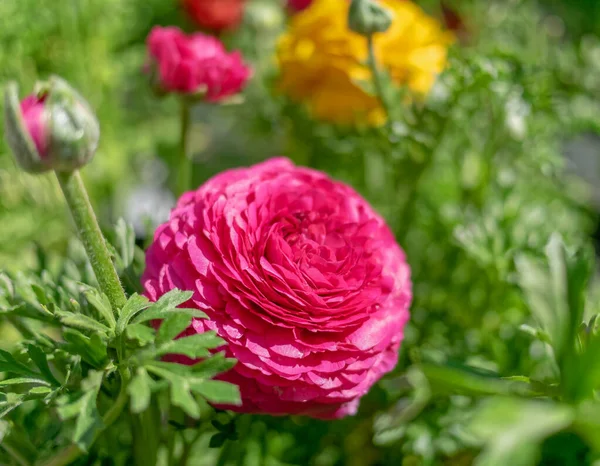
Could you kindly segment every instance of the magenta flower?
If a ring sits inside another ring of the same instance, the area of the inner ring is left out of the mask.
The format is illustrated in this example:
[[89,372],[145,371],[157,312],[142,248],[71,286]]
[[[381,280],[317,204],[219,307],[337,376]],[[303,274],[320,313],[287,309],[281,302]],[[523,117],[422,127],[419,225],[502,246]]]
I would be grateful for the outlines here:
[[302,11],[310,6],[313,0],[288,0],[287,3],[288,9],[289,9],[294,12]]
[[150,33],[147,40],[147,45],[150,58],[150,66],[156,74],[159,86],[163,91],[190,94],[203,94],[207,101],[216,102],[239,93],[245,85],[251,74],[250,68],[243,62],[241,54],[237,52],[228,53],[221,42],[214,37],[198,33],[187,35],[175,27],[162,27],[156,26]]
[[[409,266],[402,250],[382,218],[351,188],[315,170],[297,167],[285,158],[277,158],[252,167],[227,171],[211,179],[196,191],[184,193],[167,222],[159,227],[147,255],[147,267],[142,279],[146,295],[153,301],[174,288],[194,291],[193,298],[184,306],[202,309],[211,320],[194,319],[187,333],[214,331],[228,342],[226,350],[239,363],[221,378],[240,386],[243,406],[231,408],[243,412],[306,415],[327,420],[355,413],[360,399],[381,376],[395,367],[412,296]],[[193,361],[177,358],[183,364]]]
[[31,95],[22,100],[20,105],[22,117],[26,128],[34,143],[41,158],[45,158],[47,156],[49,144],[49,127],[48,129],[49,120],[48,113],[45,108],[46,95],[39,96],[35,95]]

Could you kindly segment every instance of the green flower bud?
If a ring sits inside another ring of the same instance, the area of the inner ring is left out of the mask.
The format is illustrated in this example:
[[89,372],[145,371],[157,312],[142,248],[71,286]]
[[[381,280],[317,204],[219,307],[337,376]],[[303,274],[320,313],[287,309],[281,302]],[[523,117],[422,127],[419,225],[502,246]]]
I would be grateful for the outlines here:
[[100,134],[99,125],[94,113],[87,102],[65,81],[57,77],[51,77],[49,81],[37,83],[33,94],[19,102],[17,83],[9,83],[5,92],[5,137],[18,163],[25,171],[37,173],[52,170],[63,172],[72,171],[88,163],[92,158],[97,148]]
[[348,22],[350,30],[362,35],[368,37],[378,32],[384,32],[388,30],[392,22],[393,16],[391,12],[382,6],[375,0],[352,0],[349,11]]

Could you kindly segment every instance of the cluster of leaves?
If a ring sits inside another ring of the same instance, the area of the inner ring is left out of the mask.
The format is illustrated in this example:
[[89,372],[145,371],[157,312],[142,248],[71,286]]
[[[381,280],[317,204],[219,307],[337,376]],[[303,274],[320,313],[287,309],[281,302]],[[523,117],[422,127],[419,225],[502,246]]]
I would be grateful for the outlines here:
[[[176,435],[177,430],[168,424],[169,416],[185,416],[198,420],[204,405],[204,416],[211,412],[205,402],[234,405],[241,402],[237,386],[213,379],[236,363],[218,351],[226,343],[213,333],[184,334],[193,319],[207,318],[203,312],[183,307],[193,293],[174,290],[153,303],[133,292],[123,308],[114,311],[105,295],[81,280],[90,278],[89,263],[81,269],[75,260],[66,262],[55,280],[48,271],[37,274],[0,275],[0,315],[18,331],[21,337],[11,351],[0,350],[0,371],[5,375],[0,382],[0,415],[4,429],[0,459],[1,464],[31,464],[38,461],[70,458],[74,451],[89,452],[101,433],[119,419],[130,426],[142,416],[148,416],[157,400],[164,398],[170,408],[159,413],[158,417],[143,424],[145,431],[153,430],[158,435]],[[131,229],[120,223],[115,236],[122,240],[114,252],[122,275],[134,265],[135,250]],[[187,358],[188,365],[162,360],[166,356]],[[62,427],[41,435],[48,422]],[[146,445],[145,459],[155,449],[160,445]],[[29,446],[24,452],[20,447],[20,443]],[[218,442],[225,434],[217,433]],[[159,320],[161,325],[149,325]],[[126,410],[130,416],[120,416]]]
[[[553,13],[558,1],[505,1],[444,1],[464,18],[470,42],[453,47],[448,67],[426,101],[415,100],[388,83],[385,97],[395,102],[390,126],[379,128],[340,128],[315,122],[302,108],[277,96],[272,56],[274,33],[255,16],[230,41],[255,63],[255,75],[243,106],[195,111],[195,148],[219,157],[202,160],[196,182],[221,169],[277,154],[283,145],[286,155],[354,185],[385,216],[406,251],[413,271],[414,303],[397,370],[369,392],[356,417],[328,423],[304,419],[243,416],[235,420],[204,405],[203,398],[218,403],[235,401],[235,389],[212,379],[233,363],[218,353],[200,364],[188,366],[158,360],[164,355],[179,352],[185,357],[205,357],[222,342],[212,334],[172,339],[199,313],[175,307],[190,295],[178,292],[153,305],[139,297],[140,251],[133,247],[133,233],[122,222],[111,236],[117,268],[131,298],[125,308],[113,313],[102,296],[79,246],[66,247],[67,230],[56,209],[56,186],[49,180],[33,183],[16,176],[8,157],[0,157],[0,261],[19,273],[3,275],[0,296],[4,342],[16,328],[15,344],[6,343],[0,369],[7,372],[3,381],[0,464],[26,464],[49,457],[73,442],[90,447],[87,463],[136,464],[315,464],[321,466],[379,464],[428,465],[533,465],[541,459],[560,464],[590,464],[600,451],[597,406],[599,338],[593,317],[598,312],[597,287],[589,251],[595,218],[586,201],[587,189],[564,169],[563,144],[573,136],[600,128],[599,34],[571,37],[563,24],[579,24],[579,9],[562,21]],[[88,176],[105,223],[123,204],[125,187],[141,172],[139,160],[158,152],[167,166],[173,166],[176,115],[172,101],[157,103],[143,84],[144,38],[153,23],[176,24],[179,19],[175,1],[78,0],[74,2],[0,1],[0,79],[17,78],[26,89],[39,74],[56,73],[68,78],[91,100],[103,124],[103,144],[97,156],[98,169]],[[116,400],[128,399],[125,413],[114,420]],[[441,11],[439,0],[419,1],[433,13]],[[147,323],[173,313],[158,331]],[[580,33],[593,30],[592,14]],[[560,11],[571,11],[573,2],[565,2]],[[34,10],[39,20],[29,25]],[[252,6],[274,2],[254,0]],[[36,240],[43,248],[28,248]]]

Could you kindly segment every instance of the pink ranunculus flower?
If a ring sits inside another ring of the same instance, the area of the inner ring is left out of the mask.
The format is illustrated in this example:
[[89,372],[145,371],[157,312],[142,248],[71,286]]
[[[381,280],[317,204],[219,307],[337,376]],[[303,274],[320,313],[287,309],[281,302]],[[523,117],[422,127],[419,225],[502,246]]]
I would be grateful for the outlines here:
[[45,108],[45,103],[48,95],[31,95],[22,100],[21,105],[21,113],[27,130],[32,139],[41,158],[45,158],[48,152],[49,144],[49,120],[48,113]]
[[332,180],[322,172],[294,166],[288,159],[276,158],[252,167],[227,171],[211,179],[196,191],[184,193],[167,222],[159,227],[146,256],[147,264],[142,280],[146,295],[153,301],[174,288],[194,291],[193,298],[184,306],[202,309],[211,320],[195,319],[186,333],[213,330],[228,342],[226,352],[238,360],[238,364],[221,378],[240,386],[243,405],[231,408],[243,412],[306,415],[326,420],[356,413],[359,400],[381,376],[394,368],[412,298],[410,272],[404,253],[382,218],[349,186]]
[[287,3],[288,9],[294,12],[302,11],[310,6],[313,0],[288,0]]
[[155,26],[147,38],[147,46],[150,59],[149,66],[155,71],[159,86],[163,91],[190,94],[202,93],[207,101],[216,102],[232,96],[240,92],[247,82],[251,74],[250,68],[243,62],[241,54],[237,51],[228,53],[221,42],[217,38],[200,33],[186,35],[179,29],[175,27],[165,27]]

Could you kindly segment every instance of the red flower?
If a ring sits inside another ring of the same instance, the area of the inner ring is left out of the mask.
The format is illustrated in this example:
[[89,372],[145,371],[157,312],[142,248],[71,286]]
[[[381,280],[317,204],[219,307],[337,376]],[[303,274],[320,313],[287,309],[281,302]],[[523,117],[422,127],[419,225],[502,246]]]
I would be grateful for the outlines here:
[[298,12],[303,10],[309,7],[311,4],[313,0],[288,0],[287,3],[288,9],[292,11],[293,12]]
[[165,91],[190,94],[204,93],[206,101],[215,102],[239,93],[245,85],[251,74],[250,68],[245,65],[239,52],[228,53],[221,42],[214,37],[199,33],[186,35],[176,27],[170,27],[162,28],[157,26],[152,30],[147,39],[147,43],[150,60],[150,66],[154,69],[160,88]]
[[183,5],[189,16],[199,27],[217,31],[234,28],[238,26],[242,19],[246,0],[183,0]]
[[[395,367],[412,296],[410,270],[402,250],[382,218],[350,187],[314,170],[295,166],[287,159],[277,158],[252,167],[227,171],[209,180],[196,191],[188,192],[181,197],[168,222],[159,227],[147,252],[146,268],[142,280],[146,295],[152,300],[175,288],[193,291],[193,296],[185,306],[198,308],[207,314],[211,320],[194,319],[186,334],[212,330],[229,343],[225,350],[238,360],[238,364],[221,378],[240,386],[243,406],[232,408],[244,412],[279,414],[299,414],[328,419],[355,414],[360,399],[376,381]],[[182,363],[192,363],[180,356],[171,357]]]

